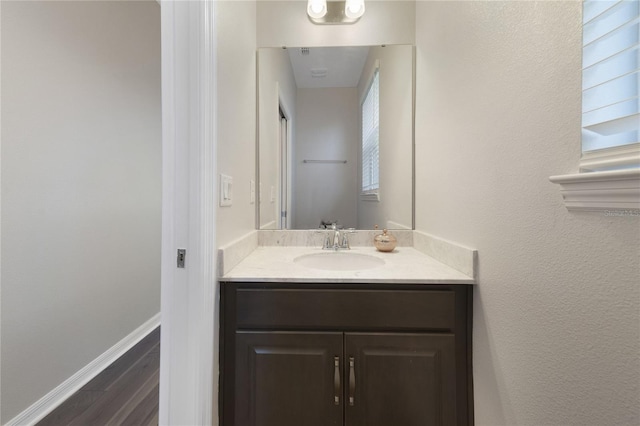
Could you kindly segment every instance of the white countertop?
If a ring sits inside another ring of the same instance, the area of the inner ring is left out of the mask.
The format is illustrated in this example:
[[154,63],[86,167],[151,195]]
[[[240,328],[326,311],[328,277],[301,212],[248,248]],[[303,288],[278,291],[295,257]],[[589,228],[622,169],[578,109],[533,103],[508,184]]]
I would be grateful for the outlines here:
[[316,247],[284,246],[259,246],[221,278],[221,281],[250,282],[301,282],[356,283],[438,284],[475,284],[474,279],[434,259],[411,247],[397,247],[392,253],[382,253],[371,247],[353,247],[348,253],[371,255],[384,260],[385,264],[369,269],[350,271],[339,271],[308,268],[294,262],[295,257],[316,253],[332,253]]

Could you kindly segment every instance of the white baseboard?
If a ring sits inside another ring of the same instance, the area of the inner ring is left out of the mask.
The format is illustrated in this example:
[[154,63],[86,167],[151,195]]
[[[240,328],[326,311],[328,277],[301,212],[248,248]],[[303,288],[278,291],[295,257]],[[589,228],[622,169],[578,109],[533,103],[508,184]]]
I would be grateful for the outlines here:
[[140,341],[152,331],[160,325],[160,313],[158,313],[116,344],[48,393],[25,410],[5,424],[5,426],[28,426],[33,425],[41,420],[116,360]]

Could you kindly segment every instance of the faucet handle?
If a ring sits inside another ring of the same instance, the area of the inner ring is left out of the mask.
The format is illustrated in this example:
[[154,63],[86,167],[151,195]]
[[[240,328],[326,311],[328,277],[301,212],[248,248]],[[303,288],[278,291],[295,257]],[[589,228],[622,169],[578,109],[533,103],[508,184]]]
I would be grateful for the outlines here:
[[331,232],[328,231],[330,230],[321,229],[323,230],[315,230],[314,233],[317,234],[323,234],[324,240],[323,238],[323,243],[322,248],[325,249],[330,249],[331,247]]
[[341,246],[344,248],[350,249],[350,245],[348,235],[351,234],[355,234],[356,232],[355,228],[348,228],[348,229],[342,231],[342,237]]

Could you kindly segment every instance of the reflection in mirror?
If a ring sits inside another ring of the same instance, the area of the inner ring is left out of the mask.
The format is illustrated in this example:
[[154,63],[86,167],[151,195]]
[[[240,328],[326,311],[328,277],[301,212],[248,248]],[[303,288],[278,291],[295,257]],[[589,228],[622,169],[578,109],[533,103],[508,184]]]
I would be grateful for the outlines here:
[[260,229],[314,229],[335,223],[344,228],[371,229],[376,225],[392,229],[413,229],[413,47],[405,45],[363,47],[262,48],[258,52],[258,145],[259,197],[258,220]]

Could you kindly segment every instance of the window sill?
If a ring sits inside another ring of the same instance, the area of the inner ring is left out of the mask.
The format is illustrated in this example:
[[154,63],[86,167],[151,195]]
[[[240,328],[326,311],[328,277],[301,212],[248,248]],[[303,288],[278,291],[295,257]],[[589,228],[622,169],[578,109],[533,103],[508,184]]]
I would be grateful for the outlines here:
[[640,169],[629,169],[625,170],[603,171],[554,176],[549,177],[551,182],[559,185],[567,209],[571,211],[592,211],[619,210],[640,211]]

